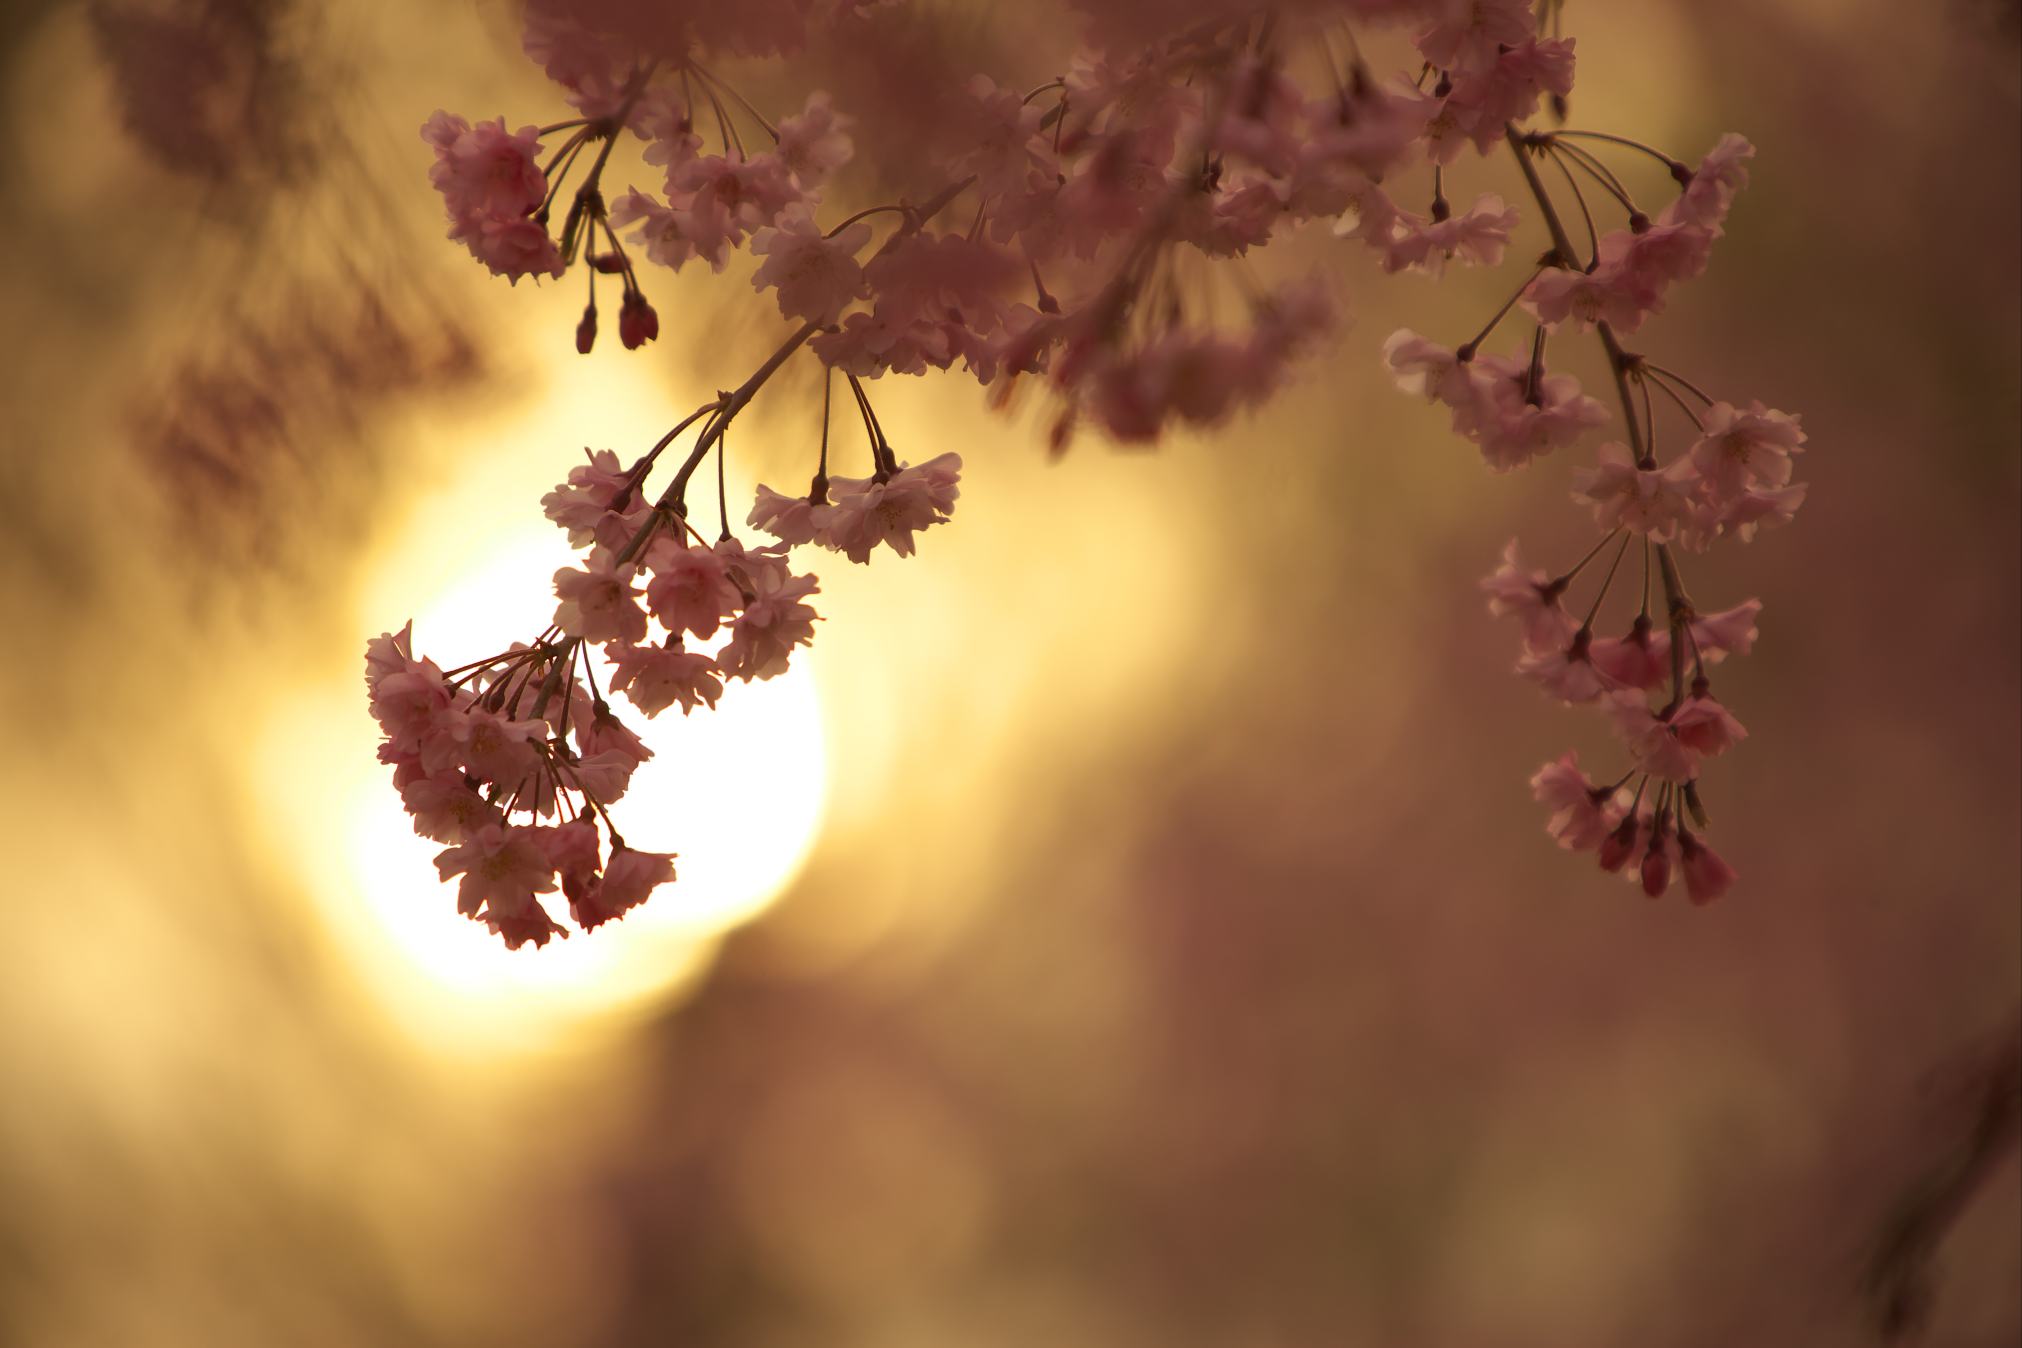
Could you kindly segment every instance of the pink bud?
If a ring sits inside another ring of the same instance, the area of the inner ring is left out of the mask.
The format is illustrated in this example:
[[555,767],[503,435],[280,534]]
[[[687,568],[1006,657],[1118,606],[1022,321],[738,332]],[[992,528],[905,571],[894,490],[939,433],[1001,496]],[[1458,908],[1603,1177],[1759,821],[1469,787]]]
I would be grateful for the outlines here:
[[596,313],[593,305],[586,308],[576,331],[576,348],[580,354],[589,354],[593,347],[597,331]]
[[1666,838],[1660,834],[1652,843],[1646,852],[1641,865],[1641,883],[1645,894],[1652,898],[1661,897],[1669,885],[1672,867]]
[[1737,877],[1735,870],[1716,853],[1690,834],[1681,835],[1682,871],[1689,898],[1695,904],[1707,903],[1723,895]]
[[658,336],[659,328],[657,314],[639,291],[627,292],[621,307],[620,320],[620,335],[626,349],[635,349]]
[[1602,842],[1599,851],[1599,863],[1602,869],[1611,872],[1619,872],[1634,852],[1641,833],[1640,819],[1631,814]]

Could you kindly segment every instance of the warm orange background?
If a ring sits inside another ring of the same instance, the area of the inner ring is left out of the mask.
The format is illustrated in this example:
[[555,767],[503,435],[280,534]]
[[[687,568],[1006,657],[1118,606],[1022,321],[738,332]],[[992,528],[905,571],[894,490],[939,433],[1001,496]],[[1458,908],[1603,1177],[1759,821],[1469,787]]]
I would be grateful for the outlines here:
[[[826,571],[816,674],[826,730],[827,818],[805,871],[702,975],[577,1029],[531,992],[467,1041],[341,902],[312,822],[341,808],[326,758],[272,753],[274,709],[312,689],[355,688],[363,638],[407,616],[359,609],[415,502],[533,434],[554,439],[550,482],[606,427],[663,424],[749,369],[774,329],[737,276],[660,278],[663,342],[557,390],[581,280],[509,293],[440,243],[415,128],[439,104],[520,124],[562,115],[515,52],[499,5],[298,5],[279,20],[287,63],[249,75],[218,124],[273,114],[234,173],[207,180],[169,171],[126,132],[82,7],[31,3],[6,14],[0,604],[8,726],[0,800],[15,877],[0,956],[0,1341],[33,1345],[604,1344],[1548,1348],[1871,1343],[1857,1276],[1890,1204],[1961,1141],[1960,1083],[2014,1021],[2022,980],[2018,902],[2018,80],[2013,8],[1792,0],[1569,5],[1583,66],[1574,120],[1697,153],[1734,127],[1762,149],[1715,265],[1637,344],[1721,392],[1803,412],[1813,495],[1794,527],[1698,562],[1687,578],[1709,607],[1762,596],[1762,644],[1721,686],[1755,735],[1707,777],[1715,840],[1744,880],[1711,910],[1651,902],[1551,848],[1522,783],[1540,761],[1603,736],[1506,674],[1514,636],[1486,619],[1473,585],[1514,533],[1547,565],[1578,555],[1589,527],[1565,498],[1571,455],[1498,479],[1428,411],[1389,391],[1375,352],[1400,323],[1457,341],[1501,298],[1503,278],[1384,279],[1324,237],[1273,250],[1338,272],[1356,321],[1265,417],[1143,457],[1088,443],[1048,465],[1036,405],[998,419],[957,376],[877,389],[902,445],[965,455],[962,506],[913,561]],[[2011,1344],[2022,1321],[2013,1154],[1944,1247],[1933,1344]],[[808,389],[787,382],[746,439],[768,472],[806,457]],[[538,485],[471,508],[537,510]],[[1500,162],[1460,184],[1514,190]]]

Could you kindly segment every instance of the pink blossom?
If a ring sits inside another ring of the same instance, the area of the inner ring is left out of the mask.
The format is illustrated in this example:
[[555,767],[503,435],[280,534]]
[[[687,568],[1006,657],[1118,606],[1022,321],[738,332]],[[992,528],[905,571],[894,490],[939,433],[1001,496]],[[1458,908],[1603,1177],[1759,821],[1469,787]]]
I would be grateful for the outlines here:
[[1505,125],[1532,117],[1542,96],[1566,97],[1573,88],[1575,68],[1575,39],[1529,39],[1500,48],[1492,61],[1479,71],[1458,78],[1450,98],[1462,100],[1469,109],[1469,129],[1477,149],[1486,154],[1502,136]]
[[1454,406],[1454,430],[1477,444],[1491,470],[1503,473],[1525,465],[1535,458],[1575,442],[1584,433],[1607,423],[1610,415],[1599,402],[1583,393],[1576,378],[1559,374],[1544,374],[1532,385],[1528,363],[1495,356],[1480,356],[1470,363],[1469,397]]
[[1807,484],[1800,483],[1774,490],[1751,489],[1743,492],[1728,504],[1720,519],[1721,534],[1733,533],[1744,542],[1751,542],[1759,528],[1788,523],[1803,503],[1807,492]]
[[669,538],[660,538],[647,548],[646,559],[651,576],[646,587],[646,601],[654,617],[672,634],[688,633],[705,640],[715,634],[722,619],[735,611],[741,599],[736,586],[730,581],[720,556],[709,548],[684,546]]
[[546,517],[566,530],[572,547],[582,548],[592,542],[592,531],[616,500],[621,489],[629,485],[631,475],[621,464],[616,454],[609,450],[586,450],[588,463],[571,468],[564,482],[542,497],[541,502]]
[[783,582],[791,573],[787,555],[788,545],[777,543],[749,549],[734,537],[719,539],[712,551],[721,562],[733,586],[740,594],[739,602],[747,602],[762,577],[771,577]]
[[1690,452],[1710,499],[1725,502],[1752,488],[1779,489],[1789,484],[1793,471],[1791,455],[1802,452],[1806,437],[1797,416],[1767,408],[1759,401],[1751,401],[1745,410],[1723,401],[1712,404],[1701,417],[1701,436]]
[[436,149],[437,160],[430,170],[430,180],[443,196],[450,219],[459,224],[488,216],[510,221],[531,214],[545,201],[548,184],[537,162],[540,148],[538,127],[526,126],[516,133],[507,133],[502,119],[472,126],[463,119],[438,110],[422,128],[423,138]]
[[625,44],[614,37],[593,31],[577,18],[579,10],[566,0],[536,0],[526,8],[521,44],[528,57],[543,67],[549,77],[569,91],[569,102],[589,118],[615,115],[622,102],[633,59]]
[[809,94],[802,112],[779,122],[776,152],[787,169],[803,186],[812,187],[822,183],[852,158],[853,144],[846,131],[851,121],[834,113],[830,97],[826,92],[815,91]]
[[589,642],[625,641],[636,643],[645,636],[646,617],[636,601],[640,592],[632,583],[637,567],[630,563],[617,563],[615,551],[606,546],[593,547],[581,568],[564,568],[555,572],[554,583],[559,602],[554,620],[565,634]]
[[442,881],[461,874],[457,910],[465,916],[490,920],[514,949],[527,939],[543,945],[548,933],[538,925],[546,916],[533,896],[557,889],[553,868],[531,829],[486,823],[462,845],[444,850],[435,860]]
[[1786,487],[1771,489],[1749,488],[1726,500],[1716,499],[1705,493],[1696,498],[1692,510],[1681,526],[1678,536],[1679,545],[1691,551],[1702,551],[1716,539],[1732,535],[1749,543],[1760,528],[1788,523],[1805,500],[1808,484],[1796,483]]
[[1582,626],[1564,644],[1543,648],[1532,647],[1526,650],[1517,663],[1516,672],[1539,683],[1545,690],[1567,703],[1584,703],[1599,697],[1612,686],[1608,678],[1590,659],[1588,631]]
[[1562,849],[1589,850],[1596,848],[1616,826],[1620,810],[1616,791],[1595,786],[1578,767],[1578,753],[1570,750],[1559,759],[1542,767],[1530,780],[1535,800],[1554,812],[1546,828]]
[[1386,253],[1404,215],[1391,198],[1375,182],[1361,182],[1352,185],[1331,231],[1335,237],[1358,240],[1379,253]]
[[1597,521],[1603,529],[1627,528],[1660,543],[1670,541],[1693,508],[1691,490],[1697,479],[1690,461],[1679,460],[1661,469],[1640,468],[1626,446],[1614,441],[1600,446],[1598,467],[1579,471],[1574,477],[1574,499],[1592,504]]
[[639,763],[621,750],[608,749],[578,758],[567,769],[564,781],[606,806],[621,800]]
[[1029,268],[1016,254],[987,240],[921,230],[889,239],[864,267],[865,280],[876,295],[881,321],[890,326],[942,321],[958,310],[964,322],[991,328],[1001,324],[1007,295],[1029,279]]
[[1534,17],[1529,0],[1457,0],[1439,7],[1441,16],[1415,34],[1414,43],[1427,61],[1440,70],[1478,70],[1494,62],[1502,48],[1514,47],[1530,38],[1534,32]]
[[829,512],[826,500],[817,502],[804,495],[785,495],[761,483],[757,488],[754,502],[745,522],[752,527],[762,529],[790,546],[811,543],[825,525]]
[[626,762],[629,770],[653,758],[652,750],[604,702],[594,701],[590,716],[574,719],[577,743],[586,755],[616,754]]
[[533,830],[551,867],[560,877],[562,891],[572,902],[597,880],[602,859],[600,835],[595,824],[586,818],[579,818],[551,827],[537,827]]
[[593,930],[606,921],[616,919],[645,901],[656,887],[674,880],[673,855],[637,851],[622,845],[616,845],[600,880],[586,887],[580,898],[571,895],[570,911],[576,922],[585,930]]
[[949,519],[957,494],[961,460],[958,454],[946,453],[918,465],[901,468],[886,479],[832,479],[833,504],[815,540],[861,564],[868,561],[870,552],[881,543],[901,556],[913,555],[913,534]]
[[1564,586],[1552,583],[1542,569],[1524,568],[1517,540],[1512,538],[1504,550],[1502,565],[1480,583],[1493,617],[1514,616],[1521,621],[1525,643],[1534,648],[1551,649],[1570,641],[1576,625],[1558,602]]
[[453,725],[449,735],[458,745],[461,760],[467,771],[476,777],[498,782],[513,781],[534,770],[538,760],[536,744],[545,742],[547,726],[543,720],[511,720],[481,706],[472,708]]
[[1653,713],[1643,692],[1625,688],[1609,694],[1603,703],[1615,729],[1630,750],[1640,769],[1662,780],[1681,783],[1692,780],[1697,774],[1698,755],[1680,739],[1672,723]]
[[[1590,653],[1596,665],[1623,685],[1649,690],[1659,688],[1669,675],[1671,636],[1667,629],[1653,628],[1645,618],[1638,618],[1629,636],[1619,639],[1596,639]],[[1732,609],[1691,619],[1691,653],[1706,665],[1718,664],[1730,654],[1747,656],[1758,634],[1755,623],[1762,606],[1759,600],[1750,600]]]
[[759,155],[737,160],[708,155],[675,165],[668,177],[668,200],[672,230],[693,254],[707,260],[715,271],[724,270],[730,249],[742,244],[751,231],[776,223],[788,205],[804,201],[804,196],[777,155]]
[[1669,729],[1679,742],[1694,753],[1705,756],[1718,756],[1747,735],[1746,729],[1720,702],[1695,688],[1695,692],[1674,710],[1669,717]]
[[1468,211],[1433,222],[1417,216],[1399,216],[1385,250],[1383,264],[1385,271],[1420,270],[1437,277],[1447,261],[1457,258],[1468,265],[1499,266],[1519,217],[1497,194],[1482,194]]
[[1644,310],[1654,313],[1661,307],[1661,296],[1670,285],[1695,278],[1705,272],[1714,236],[1709,230],[1689,224],[1661,223],[1634,230],[1615,230],[1603,235],[1599,242],[1597,275],[1605,275],[1611,285],[1638,298]]
[[657,83],[648,87],[635,105],[632,121],[633,129],[649,142],[641,155],[645,162],[670,171],[675,165],[695,158],[700,152],[702,140],[694,127],[691,107],[676,85]]
[[1466,405],[1474,393],[1468,362],[1460,362],[1454,350],[1431,341],[1408,329],[1399,329],[1384,342],[1383,358],[1395,384],[1402,391],[1455,407]]
[[1747,656],[1758,636],[1756,622],[1762,608],[1761,600],[1750,599],[1734,608],[1693,618],[1691,627],[1696,649],[1706,664],[1717,664],[1729,654]]
[[556,279],[564,274],[565,266],[557,246],[542,224],[531,218],[512,218],[485,216],[477,219],[469,229],[452,232],[450,237],[462,239],[477,259],[485,263],[494,275],[505,276],[514,283],[523,276],[547,275]]
[[783,567],[759,566],[750,575],[753,593],[748,603],[732,622],[730,638],[716,656],[724,676],[745,679],[769,679],[785,671],[792,649],[812,642],[815,611],[801,600],[819,589],[813,575],[792,576]]
[[1569,323],[1573,331],[1583,331],[1604,321],[1620,332],[1633,333],[1659,302],[1654,294],[1632,285],[1617,267],[1599,267],[1592,273],[1564,266],[1547,268],[1531,281],[1523,293],[1522,305],[1543,325],[1554,329]]
[[1646,616],[1638,616],[1627,637],[1597,639],[1592,644],[1590,654],[1594,664],[1616,685],[1650,691],[1661,686],[1668,674],[1670,641],[1667,634],[1653,634],[1651,620]]
[[414,820],[414,830],[422,836],[443,843],[461,843],[487,825],[501,826],[506,822],[503,813],[495,806],[487,803],[460,772],[452,771],[417,777],[397,785],[404,806]]
[[1719,232],[1735,198],[1750,180],[1745,162],[1754,156],[1756,150],[1744,137],[1728,132],[1691,173],[1680,198],[1661,213],[1660,220],[1693,225]]
[[820,324],[831,324],[843,308],[864,294],[864,273],[854,256],[870,239],[871,227],[867,221],[856,221],[831,238],[819,229],[806,206],[796,203],[785,210],[777,226],[762,227],[751,237],[751,252],[767,258],[752,277],[755,289],[776,288],[776,300],[783,315]]
[[369,690],[386,676],[396,672],[411,671],[429,662],[416,660],[412,653],[412,620],[396,633],[384,633],[368,641],[366,651],[366,682]]
[[675,646],[620,646],[606,648],[618,668],[609,681],[613,690],[626,693],[634,705],[650,717],[678,701],[685,713],[693,710],[698,703],[713,707],[723,688],[710,657]]
[[610,203],[607,215],[609,224],[615,229],[624,229],[634,225],[641,226],[629,237],[644,247],[648,258],[657,264],[676,269],[696,255],[695,243],[684,231],[682,222],[670,207],[634,188],[619,196]]
[[516,949],[530,941],[538,948],[553,936],[567,937],[567,930],[557,924],[538,902],[528,898],[518,909],[510,909],[494,903],[482,917],[488,929],[494,934],[501,936],[509,949]]
[[1682,858],[1682,872],[1690,901],[1695,904],[1704,904],[1723,896],[1737,877],[1735,870],[1711,848],[1681,828],[1679,842]]
[[955,355],[944,328],[893,312],[882,300],[871,312],[856,311],[845,316],[840,331],[832,330],[814,337],[809,345],[826,366],[862,377],[873,377],[885,371],[903,374],[922,374],[928,366],[947,368]]
[[447,733],[452,721],[452,694],[439,668],[426,659],[380,673],[369,684],[370,711],[395,750],[412,752]]
[[975,75],[965,85],[966,99],[950,102],[952,143],[965,147],[962,154],[949,165],[954,178],[976,175],[978,189],[985,197],[1012,195],[1024,190],[1030,174],[1043,167],[1051,157],[1045,141],[1034,142],[1044,113],[1041,104],[1026,101],[1014,90],[1000,88],[986,75]]

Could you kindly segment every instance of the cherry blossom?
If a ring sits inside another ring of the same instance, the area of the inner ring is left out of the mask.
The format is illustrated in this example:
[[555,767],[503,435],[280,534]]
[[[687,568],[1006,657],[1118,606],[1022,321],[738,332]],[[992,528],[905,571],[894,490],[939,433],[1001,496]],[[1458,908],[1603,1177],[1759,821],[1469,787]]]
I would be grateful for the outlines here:
[[485,823],[463,844],[440,852],[435,863],[443,881],[460,875],[457,904],[459,913],[488,922],[514,949],[530,939],[538,947],[552,934],[566,934],[550,920],[534,896],[557,890],[554,871],[531,829]]
[[1545,690],[1566,703],[1581,703],[1593,701],[1612,687],[1612,681],[1592,660],[1589,649],[1590,636],[1586,628],[1579,628],[1563,643],[1544,648],[1531,647],[1521,656],[1516,667],[1518,673],[1539,683]]
[[658,885],[672,882],[675,877],[672,854],[650,853],[619,846],[614,849],[600,879],[586,886],[580,898],[570,895],[570,914],[584,930],[592,930],[608,921],[617,919],[643,902]]
[[1685,223],[1719,231],[1734,199],[1750,180],[1745,162],[1754,156],[1755,148],[1744,137],[1728,132],[1704,158],[1698,168],[1690,171],[1684,190],[1676,202],[1666,208],[1662,218],[1667,222]]
[[812,642],[816,612],[802,600],[818,590],[816,578],[810,575],[792,576],[782,567],[763,566],[749,572],[753,594],[731,624],[731,636],[716,658],[725,676],[749,680],[767,680],[785,672],[792,649]]
[[868,561],[870,552],[881,544],[901,556],[913,555],[915,533],[948,520],[957,496],[961,459],[956,453],[944,453],[919,465],[903,467],[888,476],[865,479],[834,478],[830,484],[834,500],[814,540],[860,564]]
[[871,236],[871,225],[861,220],[832,235],[822,233],[805,205],[794,204],[781,215],[779,225],[759,228],[751,238],[750,251],[766,258],[753,277],[754,288],[774,289],[781,314],[826,325],[863,292],[864,274],[854,257]]
[[555,624],[568,635],[592,642],[618,641],[637,642],[644,637],[646,617],[636,601],[640,592],[632,583],[637,568],[630,564],[618,562],[612,549],[601,545],[593,549],[581,568],[561,568],[554,575],[555,591],[560,600],[555,615]]
[[850,120],[837,114],[827,93],[816,91],[809,95],[802,112],[779,122],[776,151],[782,163],[798,182],[808,187],[819,185],[849,161],[854,148],[846,130]]
[[1480,588],[1487,597],[1492,616],[1516,616],[1522,625],[1525,643],[1534,648],[1550,648],[1569,641],[1576,626],[1558,602],[1564,585],[1551,581],[1543,570],[1524,567],[1517,540],[1513,539],[1506,545],[1501,566],[1481,582]]
[[691,712],[699,705],[713,707],[723,688],[711,658],[676,646],[641,646],[617,645],[606,649],[618,669],[611,678],[612,690],[625,692],[636,707],[650,717],[679,701],[684,712]]
[[1618,265],[1609,265],[1590,272],[1569,267],[1547,267],[1526,287],[1521,304],[1543,325],[1554,328],[1565,327],[1578,333],[1605,322],[1620,332],[1635,332],[1661,300],[1638,283]]
[[1530,779],[1535,799],[1554,812],[1546,829],[1562,848],[1585,851],[1596,849],[1618,823],[1621,812],[1615,790],[1595,786],[1579,768],[1578,753],[1570,750],[1559,759],[1545,765]]
[[691,634],[704,640],[715,635],[722,620],[736,610],[740,597],[719,553],[703,546],[688,547],[662,537],[647,552],[647,565],[651,575],[644,594],[653,616],[672,634]]
[[616,453],[609,450],[586,450],[587,463],[571,469],[564,482],[540,499],[546,517],[566,530],[571,544],[579,548],[590,544],[595,526],[617,501],[620,491],[628,487],[631,476],[621,465]]
[[1656,542],[1669,541],[1692,512],[1696,475],[1689,461],[1681,461],[1660,469],[1639,465],[1628,447],[1616,441],[1600,446],[1597,467],[1576,473],[1574,498],[1592,504],[1596,521],[1603,529],[1628,528]]
[[1802,452],[1806,437],[1797,417],[1767,408],[1753,399],[1744,409],[1725,402],[1715,402],[1701,415],[1702,435],[1689,452],[1710,501],[1725,503],[1734,501],[1750,489],[1781,489],[1789,484],[1793,472],[1792,455]]

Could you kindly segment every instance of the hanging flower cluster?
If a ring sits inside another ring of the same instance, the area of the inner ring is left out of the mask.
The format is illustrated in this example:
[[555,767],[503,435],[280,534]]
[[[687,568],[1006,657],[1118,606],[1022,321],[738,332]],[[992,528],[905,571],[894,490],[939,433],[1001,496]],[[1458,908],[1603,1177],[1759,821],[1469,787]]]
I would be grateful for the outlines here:
[[[1398,387],[1448,407],[1455,432],[1477,444],[1491,468],[1502,472],[1569,444],[1611,418],[1570,376],[1550,372],[1546,352],[1551,336],[1595,329],[1621,395],[1625,439],[1600,444],[1594,466],[1576,472],[1574,500],[1590,508],[1603,536],[1580,562],[1557,576],[1524,567],[1512,542],[1499,569],[1482,583],[1494,614],[1518,618],[1523,638],[1516,670],[1562,702],[1598,705],[1623,744],[1630,767],[1616,781],[1598,785],[1584,777],[1570,752],[1532,778],[1536,798],[1554,811],[1547,828],[1564,848],[1595,851],[1603,869],[1631,874],[1655,898],[1681,873],[1692,901],[1707,902],[1725,892],[1735,873],[1694,830],[1708,821],[1698,785],[1701,766],[1747,736],[1743,725],[1714,694],[1710,668],[1752,648],[1761,603],[1753,599],[1721,612],[1702,615],[1685,588],[1678,552],[1700,552],[1724,538],[1747,542],[1764,526],[1787,522],[1804,500],[1805,485],[1791,480],[1806,439],[1798,418],[1752,401],[1742,408],[1713,398],[1684,376],[1620,345],[1661,307],[1668,286],[1701,274],[1745,175],[1752,146],[1729,134],[1694,169],[1652,147],[1611,134],[1564,130],[1506,134],[1553,240],[1534,274],[1477,336],[1453,349],[1401,330],[1386,342],[1385,356]],[[1679,190],[1654,219],[1639,209],[1626,183],[1585,141],[1655,161]],[[1630,547],[1637,548],[1640,579],[1626,633],[1597,638],[1595,625]],[[1527,356],[1497,357],[1478,350],[1518,303],[1535,321]],[[1541,157],[1558,168],[1589,235],[1582,253],[1533,163]],[[1561,606],[1577,578],[1611,546],[1613,555],[1581,618]],[[1663,458],[1653,390],[1687,430],[1683,450]],[[1624,227],[1599,233],[1586,190],[1625,213]]]
[[[1249,275],[1248,257],[1313,220],[1390,273],[1501,266],[1517,242],[1520,213],[1495,190],[1449,199],[1454,177],[1483,156],[1512,156],[1549,243],[1480,332],[1455,346],[1402,330],[1382,350],[1398,387],[1440,405],[1495,472],[1514,471],[1620,423],[1574,483],[1602,538],[1562,574],[1526,568],[1513,545],[1485,586],[1493,612],[1520,621],[1520,672],[1560,700],[1599,706],[1621,741],[1629,770],[1597,785],[1569,752],[1532,779],[1555,839],[1662,894],[1677,873],[1695,902],[1718,896],[1734,874],[1706,843],[1699,769],[1747,734],[1713,690],[1712,669],[1752,647],[1759,602],[1703,613],[1686,593],[1679,557],[1790,519],[1804,498],[1791,459],[1805,444],[1796,416],[1715,399],[1684,376],[1622,345],[1708,264],[1754,150],[1728,135],[1695,166],[1615,133],[1566,128],[1576,58],[1557,0],[1314,0],[1263,9],[1210,0],[1087,6],[1089,44],[1026,91],[980,74],[927,88],[935,132],[873,167],[920,192],[834,218],[824,199],[857,153],[852,120],[819,90],[774,121],[719,74],[719,58],[783,58],[821,40],[859,41],[896,11],[855,1],[531,0],[525,45],[580,115],[518,130],[438,112],[423,129],[454,238],[498,275],[557,278],[582,260],[590,291],[576,347],[594,346],[597,277],[620,277],[620,337],[629,349],[658,335],[635,261],[723,270],[748,252],[750,283],[794,329],[748,380],[692,413],[633,461],[596,451],[542,502],[583,556],[556,576],[554,623],[534,640],[448,674],[413,654],[407,631],[372,643],[367,676],[397,782],[421,833],[450,845],[437,864],[459,883],[459,906],[516,945],[561,932],[539,900],[559,887],[580,927],[616,917],[672,876],[671,857],[627,849],[607,811],[645,751],[594,685],[592,647],[613,667],[608,690],[645,714],[713,707],[726,679],[772,678],[813,635],[815,577],[793,570],[793,549],[816,547],[864,564],[880,547],[910,557],[920,533],[952,517],[960,458],[900,459],[876,414],[875,380],[959,366],[1003,404],[1032,383],[1044,388],[1056,452],[1085,424],[1123,443],[1219,424],[1270,399],[1334,323],[1336,298],[1317,277],[1267,285]],[[825,394],[807,489],[762,487],[742,521],[774,541],[741,543],[721,491],[728,428],[787,361],[825,366]],[[1613,412],[1557,364],[1565,339],[1595,332],[1620,403]],[[867,476],[830,475],[830,406],[841,387],[862,426]],[[616,141],[631,135],[658,179],[606,200],[602,179]],[[713,454],[719,497],[714,540],[693,527],[687,489]],[[1632,161],[1663,169],[1665,201],[1646,214],[1631,191]],[[1597,636],[1605,599],[1625,591],[1633,617]],[[693,433],[664,487],[647,490],[666,449]],[[1385,79],[1368,54],[1384,42],[1410,55]],[[1529,335],[1491,352],[1497,331],[1522,320]],[[556,227],[564,185],[587,164]],[[1568,608],[1590,566],[1602,579]]]

